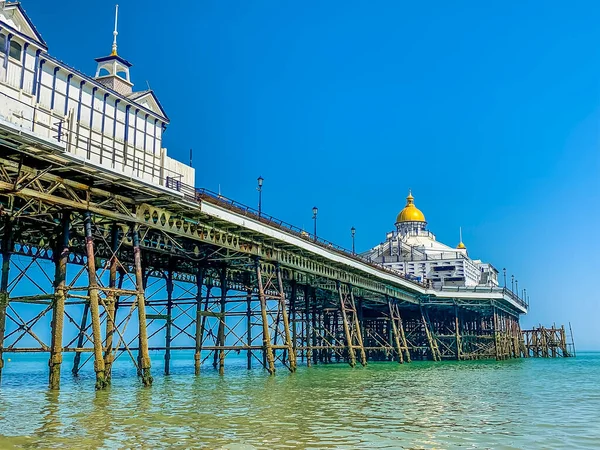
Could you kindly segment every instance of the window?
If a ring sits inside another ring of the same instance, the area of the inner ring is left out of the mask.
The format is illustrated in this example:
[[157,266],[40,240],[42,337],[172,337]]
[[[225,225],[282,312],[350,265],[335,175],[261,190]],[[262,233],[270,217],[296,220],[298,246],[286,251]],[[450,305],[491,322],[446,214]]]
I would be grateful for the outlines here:
[[12,41],[10,43],[9,56],[14,59],[21,61],[21,56],[22,46],[18,42]]
[[6,45],[6,37],[5,35],[0,33],[0,53],[4,53]]

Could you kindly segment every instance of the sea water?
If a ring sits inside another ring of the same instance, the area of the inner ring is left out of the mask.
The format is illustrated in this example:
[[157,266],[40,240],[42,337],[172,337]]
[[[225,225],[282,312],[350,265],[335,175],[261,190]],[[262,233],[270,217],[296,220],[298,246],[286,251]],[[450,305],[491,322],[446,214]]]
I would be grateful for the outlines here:
[[292,375],[282,366],[274,377],[259,369],[246,370],[243,356],[226,359],[226,374],[220,377],[210,364],[204,367],[200,376],[193,375],[193,354],[174,351],[171,376],[163,376],[162,354],[153,355],[154,385],[150,388],[142,387],[130,362],[120,359],[115,366],[112,386],[104,391],[94,392],[94,375],[89,361],[76,379],[70,372],[71,360],[65,355],[61,391],[48,391],[46,356],[21,354],[5,355],[6,365],[0,391],[0,449],[27,448],[114,449],[210,448],[223,449],[328,448],[447,449],[456,448],[533,449],[600,449],[600,353],[580,353],[576,358],[449,362],[375,363],[353,369],[344,364],[319,365],[309,368],[301,367]]

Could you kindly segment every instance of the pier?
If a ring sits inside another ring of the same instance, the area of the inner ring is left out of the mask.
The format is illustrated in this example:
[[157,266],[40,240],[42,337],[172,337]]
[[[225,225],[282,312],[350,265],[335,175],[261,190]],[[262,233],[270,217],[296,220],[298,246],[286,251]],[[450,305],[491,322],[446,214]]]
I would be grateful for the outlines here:
[[[5,5],[0,30],[6,37],[11,54],[3,53],[0,75],[0,241],[2,260],[0,283],[0,376],[5,355],[22,352],[48,353],[50,387],[57,390],[66,371],[76,375],[86,366],[94,366],[96,389],[103,389],[111,382],[113,361],[122,358],[130,360],[144,385],[151,385],[156,372],[150,365],[150,351],[164,353],[164,374],[169,375],[172,352],[191,349],[190,375],[213,369],[226,374],[228,353],[246,353],[248,368],[263,367],[268,374],[296,370],[297,366],[341,362],[354,366],[374,361],[505,359],[536,354],[537,334],[521,331],[518,318],[529,311],[527,298],[512,289],[495,284],[470,286],[434,285],[423,278],[413,277],[385,265],[385,247],[380,260],[355,253],[254,209],[195,185],[195,169],[169,157],[160,142],[169,120],[152,91],[134,92],[129,76],[130,63],[117,55],[115,39],[112,55],[99,58],[96,77],[88,77],[47,54],[47,46],[17,3]],[[64,368],[62,355],[75,352],[73,366]]]

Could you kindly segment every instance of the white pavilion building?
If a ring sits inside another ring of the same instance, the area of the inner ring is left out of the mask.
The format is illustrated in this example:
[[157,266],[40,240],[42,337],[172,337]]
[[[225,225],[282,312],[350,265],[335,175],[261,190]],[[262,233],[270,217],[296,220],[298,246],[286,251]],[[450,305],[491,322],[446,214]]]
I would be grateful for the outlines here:
[[413,196],[409,190],[406,206],[401,210],[396,219],[395,230],[387,233],[385,241],[360,255],[388,267],[401,273],[408,278],[416,279],[429,285],[435,289],[440,289],[444,286],[464,286],[468,287],[483,286],[498,287],[498,271],[491,264],[470,258],[466,247],[461,239],[457,247],[451,247],[436,240],[435,235],[427,229],[427,223],[424,215],[415,205]]

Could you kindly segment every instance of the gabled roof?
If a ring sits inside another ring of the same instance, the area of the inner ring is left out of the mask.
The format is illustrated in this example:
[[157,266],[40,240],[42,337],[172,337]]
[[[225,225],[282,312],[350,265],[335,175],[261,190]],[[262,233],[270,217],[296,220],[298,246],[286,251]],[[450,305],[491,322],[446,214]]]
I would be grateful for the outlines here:
[[140,105],[153,112],[161,115],[169,121],[168,117],[158,99],[152,90],[142,90],[144,91],[133,92],[125,97],[131,100]]
[[2,9],[3,12],[10,11],[14,11],[15,14],[10,18],[13,23],[7,23],[7,28],[12,30],[31,39],[47,50],[47,44],[32,22],[19,2],[13,2],[11,3],[7,2]]

